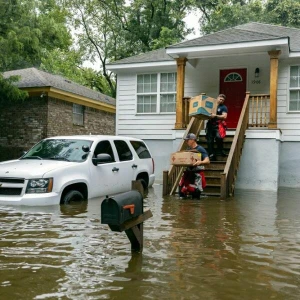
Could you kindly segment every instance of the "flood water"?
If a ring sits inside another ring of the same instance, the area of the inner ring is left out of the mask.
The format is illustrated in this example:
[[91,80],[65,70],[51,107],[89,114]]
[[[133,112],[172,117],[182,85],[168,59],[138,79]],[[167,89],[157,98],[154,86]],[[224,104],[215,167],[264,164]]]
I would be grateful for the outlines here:
[[236,191],[235,197],[227,201],[221,201],[215,198],[203,198],[199,200],[180,200],[176,197],[162,197],[162,185],[155,185],[149,192],[144,205],[151,210],[154,216],[144,223],[144,249],[142,253],[132,254],[130,243],[125,233],[112,232],[107,225],[102,225],[100,218],[100,200],[90,200],[87,205],[40,207],[41,208],[0,206],[0,299],[170,299],[300,299],[300,208],[299,189],[280,189],[278,193],[251,191]]

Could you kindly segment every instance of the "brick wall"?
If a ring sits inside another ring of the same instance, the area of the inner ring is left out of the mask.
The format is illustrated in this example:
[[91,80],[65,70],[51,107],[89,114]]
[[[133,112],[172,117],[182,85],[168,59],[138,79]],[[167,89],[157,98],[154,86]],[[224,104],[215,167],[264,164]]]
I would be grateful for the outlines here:
[[84,126],[74,125],[73,122],[73,103],[51,98],[48,104],[48,136],[63,135],[92,134],[98,134],[115,135],[115,114],[105,112],[91,108],[85,106],[84,115]]
[[12,102],[5,104],[0,101],[0,161],[21,157],[22,151],[26,151],[43,138],[58,135],[95,134],[115,134],[115,114],[109,113],[86,107],[84,114],[84,126],[73,125],[73,104],[68,102],[56,99],[45,97],[32,97],[22,102]]
[[0,100],[0,161],[21,157],[22,151],[28,150],[30,148],[37,142],[46,136],[47,124],[47,112],[48,108],[47,103],[47,97],[32,97],[24,101],[3,103]]

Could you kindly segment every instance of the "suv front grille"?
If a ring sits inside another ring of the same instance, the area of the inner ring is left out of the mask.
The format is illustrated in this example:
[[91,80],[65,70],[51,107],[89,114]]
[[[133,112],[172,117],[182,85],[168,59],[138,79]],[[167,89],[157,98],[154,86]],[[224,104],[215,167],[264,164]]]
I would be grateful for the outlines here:
[[0,177],[0,196],[20,196],[22,193],[23,187],[24,189],[25,179],[23,178],[14,178],[4,177]]
[[12,188],[4,187],[0,187],[0,195],[21,195],[22,189],[23,188]]
[[25,180],[22,178],[0,178],[0,183],[10,183],[23,184]]

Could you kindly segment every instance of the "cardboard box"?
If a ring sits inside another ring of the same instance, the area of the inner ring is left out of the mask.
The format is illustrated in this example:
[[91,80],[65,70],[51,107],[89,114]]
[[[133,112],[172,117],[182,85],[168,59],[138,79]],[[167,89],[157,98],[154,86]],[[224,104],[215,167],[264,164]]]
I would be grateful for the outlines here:
[[197,160],[201,160],[201,153],[188,151],[181,151],[173,153],[172,152],[170,159],[170,163],[171,165],[184,166],[192,166],[196,161]]
[[189,116],[191,117],[195,117],[199,119],[209,119],[209,117],[212,113],[216,114],[218,105],[217,103],[217,99],[209,97],[205,95],[199,95],[190,99],[189,112]]

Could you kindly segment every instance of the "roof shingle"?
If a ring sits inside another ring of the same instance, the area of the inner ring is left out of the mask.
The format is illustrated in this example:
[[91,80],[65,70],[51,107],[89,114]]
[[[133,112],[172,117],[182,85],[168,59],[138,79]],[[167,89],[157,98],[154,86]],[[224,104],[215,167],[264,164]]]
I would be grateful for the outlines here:
[[81,96],[115,106],[117,101],[111,97],[76,83],[63,77],[59,75],[55,75],[39,70],[35,68],[27,68],[25,69],[15,70],[4,72],[3,75],[6,78],[13,76],[20,76],[20,80],[15,84],[20,88],[46,87],[52,87]]
[[[286,37],[290,37],[290,51],[300,51],[300,29],[280,26],[260,23],[254,22],[241,25],[214,33],[203,36],[176,44],[168,46],[169,49],[176,48],[195,47],[219,45],[225,44],[247,42],[264,41],[278,39]],[[158,50],[152,51],[113,62],[111,65],[123,64],[152,62],[165,61],[171,61],[174,59],[166,54],[166,49],[163,48]]]

